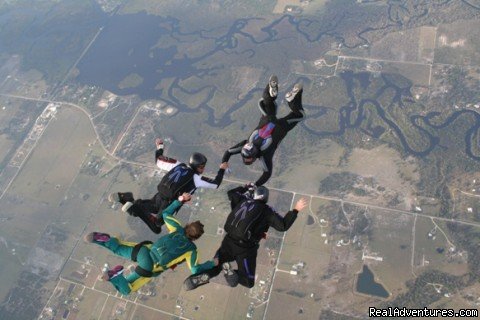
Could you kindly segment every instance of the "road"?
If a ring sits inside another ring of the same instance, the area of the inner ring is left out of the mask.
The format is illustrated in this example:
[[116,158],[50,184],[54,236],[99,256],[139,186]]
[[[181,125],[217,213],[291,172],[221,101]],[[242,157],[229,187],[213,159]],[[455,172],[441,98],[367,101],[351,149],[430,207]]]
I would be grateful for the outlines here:
[[[386,207],[362,202],[347,200],[341,198],[317,194],[301,193],[297,191],[281,188],[269,187],[269,189],[294,194],[299,194],[315,198],[360,206],[364,206],[372,209],[376,209],[395,214],[406,214],[415,217],[431,218],[439,221],[450,222],[477,227],[480,227],[480,223],[456,219],[452,219],[441,217],[435,217],[425,214],[399,209]],[[95,133],[96,137],[105,153],[112,157],[121,163],[124,163],[152,169],[158,169],[156,166],[134,161],[131,161],[118,157],[112,152],[107,149],[103,143],[101,138],[96,128],[91,115],[82,107],[69,102],[57,101],[47,99],[43,99],[7,94],[0,94],[0,96],[19,99],[41,102],[53,103],[72,107],[81,111],[86,116],[87,116]],[[249,181],[224,178],[224,181],[241,184],[245,184]],[[123,133],[124,136],[127,133]],[[467,194],[469,193],[463,192],[463,193]]]
[[[415,233],[415,228],[417,217],[430,218],[435,224],[434,220],[457,223],[471,226],[480,227],[479,223],[439,217],[434,217],[416,212],[411,212],[406,210],[384,207],[356,201],[351,201],[335,197],[316,194],[300,193],[287,189],[270,187],[270,189],[293,194],[291,206],[293,205],[296,194],[308,196],[312,199],[315,198],[332,201],[339,202],[343,210],[343,204],[346,203],[373,209],[376,209],[394,214],[406,214],[414,217],[414,224],[412,230],[412,253],[411,262],[412,272],[414,275]],[[17,99],[29,100],[39,102],[52,103],[63,106],[74,108],[82,112],[89,120],[102,149],[107,154],[119,162],[152,169],[157,169],[156,166],[124,159],[116,156],[115,152],[131,126],[134,119],[132,119],[116,145],[114,146],[113,151],[108,150],[104,144],[96,128],[92,115],[80,106],[69,102],[59,101],[47,99],[34,98],[17,95],[5,94],[0,94],[0,96]],[[278,269],[278,265],[282,251],[284,242],[282,237],[282,240],[272,280],[272,285],[270,286],[267,299],[265,300],[266,306],[263,318],[266,317],[273,288],[273,285],[277,272],[286,272],[283,270]],[[70,282],[76,285],[83,286],[83,290],[87,289],[99,292],[108,295],[108,298],[113,297],[120,299],[124,298],[112,296],[93,287],[91,288],[75,282],[73,282],[60,277],[60,281]],[[139,305],[146,308],[157,311],[170,316],[177,316],[168,312],[141,304],[135,302],[135,308]],[[13,176],[7,187],[1,195],[5,194],[28,158],[28,155],[22,163],[17,174]],[[226,178],[223,180],[234,183],[245,184],[247,181]],[[140,110],[137,110],[134,117],[135,118]],[[29,154],[37,146],[35,144]],[[182,320],[187,318],[180,317]]]

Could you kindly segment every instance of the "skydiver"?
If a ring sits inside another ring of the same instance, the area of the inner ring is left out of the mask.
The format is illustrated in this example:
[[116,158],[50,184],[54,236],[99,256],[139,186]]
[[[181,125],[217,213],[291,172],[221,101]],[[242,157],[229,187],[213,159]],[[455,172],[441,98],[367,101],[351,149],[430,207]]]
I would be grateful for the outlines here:
[[[256,260],[260,240],[265,237],[270,226],[279,231],[287,231],[293,224],[297,217],[298,212],[305,208],[307,204],[307,200],[303,198],[296,202],[294,208],[283,217],[267,204],[270,190],[263,186],[248,189],[245,185],[227,191],[232,210],[227,218],[224,228],[226,234],[215,256],[219,263],[213,268],[202,273],[195,274],[187,278],[184,283],[184,287],[187,291],[192,290],[201,285],[208,283],[210,279],[218,275],[223,269],[229,286],[234,287],[239,284],[248,288],[252,288],[255,282]],[[229,262],[236,261],[239,270],[231,270]]]
[[184,193],[174,201],[165,209],[161,212],[170,234],[161,237],[153,243],[150,241],[144,241],[139,243],[127,242],[111,236],[105,233],[94,232],[87,234],[84,238],[85,242],[93,243],[105,247],[115,254],[138,263],[135,269],[126,278],[123,274],[124,270],[123,266],[119,265],[110,270],[104,270],[102,277],[103,280],[111,282],[114,287],[123,295],[127,295],[131,292],[136,291],[144,285],[151,281],[152,277],[157,277],[164,271],[170,268],[174,269],[178,264],[186,261],[193,275],[199,273],[218,265],[218,260],[211,260],[201,264],[197,264],[198,256],[196,245],[193,242],[202,236],[204,232],[203,224],[199,221],[188,223],[183,228],[178,221],[172,216],[183,204],[191,199],[190,193]]
[[228,162],[231,155],[240,153],[244,164],[251,165],[257,158],[261,161],[264,172],[255,183],[256,186],[260,186],[266,183],[271,176],[273,167],[272,159],[277,148],[280,143],[290,130],[291,130],[301,121],[305,119],[305,113],[302,104],[302,99],[303,87],[301,83],[295,84],[291,91],[286,94],[285,98],[291,111],[287,116],[277,119],[277,105],[275,101],[277,97],[278,89],[278,77],[273,74],[263,92],[263,96],[258,105],[262,115],[259,123],[255,130],[251,133],[248,139],[244,140],[227,150],[222,158],[222,162]]
[[112,202],[119,202],[123,204],[122,211],[127,213],[135,217],[140,217],[154,233],[159,234],[162,226],[164,222],[160,213],[180,195],[185,192],[193,194],[197,188],[206,188],[215,189],[219,187],[223,179],[225,171],[228,167],[228,163],[224,162],[220,164],[220,168],[217,173],[216,177],[213,179],[202,176],[207,162],[207,158],[203,154],[196,152],[191,155],[188,165],[163,155],[164,148],[164,144],[162,140],[157,137],[156,142],[156,150],[155,157],[157,166],[161,169],[168,171],[157,186],[157,193],[150,199],[134,199],[133,193],[129,192],[124,193],[120,192],[110,194],[108,198]]

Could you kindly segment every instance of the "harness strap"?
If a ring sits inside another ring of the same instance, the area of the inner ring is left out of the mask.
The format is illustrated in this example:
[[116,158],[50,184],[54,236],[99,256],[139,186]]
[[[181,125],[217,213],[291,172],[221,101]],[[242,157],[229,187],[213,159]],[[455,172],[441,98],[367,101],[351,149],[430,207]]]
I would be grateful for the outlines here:
[[137,258],[140,248],[145,245],[151,244],[154,242],[150,241],[144,241],[135,245],[132,252],[131,259],[132,261],[137,262]]
[[153,277],[154,273],[151,271],[146,270],[141,267],[137,265],[135,269],[135,272],[139,275],[143,277],[147,277],[148,278]]
[[271,136],[272,133],[275,127],[275,124],[271,122],[269,122],[260,129],[259,128],[258,134],[260,137],[265,139]]

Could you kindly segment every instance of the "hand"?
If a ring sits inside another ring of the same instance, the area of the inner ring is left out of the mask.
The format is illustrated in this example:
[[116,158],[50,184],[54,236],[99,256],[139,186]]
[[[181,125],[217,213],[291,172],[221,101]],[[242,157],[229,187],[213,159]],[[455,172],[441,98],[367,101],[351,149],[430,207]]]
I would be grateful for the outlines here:
[[185,203],[186,202],[190,201],[192,196],[190,193],[185,193],[187,192],[183,193],[180,197],[179,195],[178,200]]
[[300,211],[306,207],[307,207],[308,203],[308,200],[306,198],[302,198],[296,202],[294,209],[300,212]]
[[219,260],[216,256],[213,260],[214,261],[214,265],[217,266],[219,265]]
[[159,148],[163,147],[163,143],[164,144],[162,139],[158,138],[156,138],[155,143],[158,150]]
[[228,167],[228,162],[224,162],[220,164],[220,169],[224,169],[225,171]]
[[256,183],[251,182],[247,184],[246,183],[245,188],[246,188],[250,190],[254,190],[258,187],[254,184]]

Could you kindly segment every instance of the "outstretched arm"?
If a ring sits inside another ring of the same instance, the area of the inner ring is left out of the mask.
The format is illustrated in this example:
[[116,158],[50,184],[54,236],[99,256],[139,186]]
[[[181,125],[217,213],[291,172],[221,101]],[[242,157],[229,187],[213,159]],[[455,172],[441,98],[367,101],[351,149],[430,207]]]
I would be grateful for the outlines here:
[[222,159],[222,163],[224,162],[228,162],[230,158],[230,156],[236,154],[240,153],[242,148],[247,142],[247,140],[244,140],[239,143],[228,149],[224,154]]
[[275,230],[280,231],[287,231],[293,224],[297,217],[298,212],[295,208],[287,212],[287,214],[283,217],[277,213],[274,209],[268,207],[267,221],[268,221],[269,226],[273,227]]
[[207,270],[211,269],[216,266],[215,265],[214,261],[212,260],[207,261],[201,264],[198,263],[198,254],[196,249],[193,250],[187,253],[186,261],[188,266],[191,271],[192,274],[196,274],[201,273]]
[[162,140],[158,138],[157,138],[155,142],[156,144],[156,150],[155,155],[156,163],[159,168],[163,170],[169,171],[170,170],[179,164],[181,163],[175,159],[171,158],[169,158],[163,155],[164,149],[164,145]]
[[162,211],[162,217],[165,222],[170,233],[174,232],[179,229],[183,228],[178,220],[173,217],[173,214],[185,203],[191,200],[191,194],[187,193],[184,193],[178,197],[178,200],[173,201],[169,206]]
[[267,221],[269,225],[278,231],[287,231],[293,224],[297,217],[298,212],[304,209],[307,205],[307,201],[304,197],[296,202],[295,206],[292,210],[288,211],[284,217],[280,216],[273,208],[269,207],[266,208]]
[[183,204],[180,200],[175,200],[166,208],[162,211],[162,216],[169,231],[169,233],[175,232],[177,229],[181,229],[182,227],[180,223],[177,219],[175,219],[173,215]]
[[218,188],[223,180],[225,169],[229,167],[227,162],[223,162],[220,166],[220,167],[215,178],[213,179],[196,174],[194,175],[194,179],[195,187],[198,188],[207,188],[214,189]]
[[267,154],[260,157],[260,162],[262,163],[263,169],[263,173],[260,177],[255,183],[256,186],[260,186],[264,184],[268,181],[272,174],[273,165],[272,160],[273,156],[273,152]]

